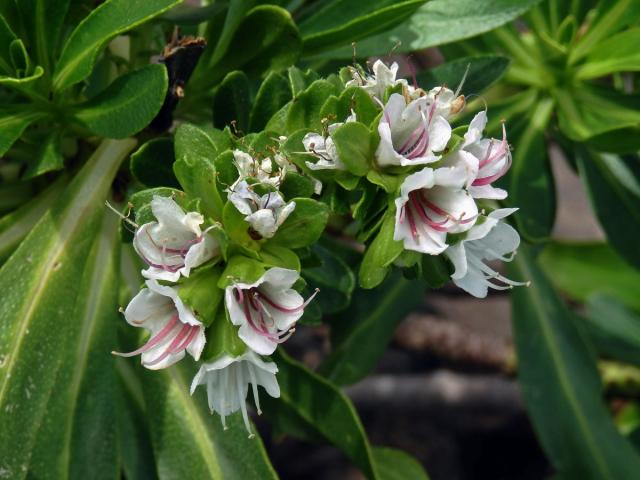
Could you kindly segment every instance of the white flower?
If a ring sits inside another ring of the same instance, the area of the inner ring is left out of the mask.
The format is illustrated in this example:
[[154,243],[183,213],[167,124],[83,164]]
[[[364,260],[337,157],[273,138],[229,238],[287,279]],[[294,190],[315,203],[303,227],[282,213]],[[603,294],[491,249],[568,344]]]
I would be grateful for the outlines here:
[[240,150],[234,150],[234,161],[239,174],[238,180],[233,184],[235,185],[249,178],[256,179],[259,183],[274,186],[278,186],[284,178],[286,171],[278,168],[274,168],[271,158],[256,159],[247,153]]
[[326,137],[322,135],[313,132],[307,133],[303,139],[303,144],[306,151],[316,156],[319,160],[315,163],[311,162],[305,162],[306,166],[312,170],[334,169],[337,170],[346,170],[346,167],[339,157],[333,140],[331,136],[335,131],[339,127],[346,123],[352,122],[356,121],[356,115],[353,111],[344,122],[335,123],[328,126]]
[[367,75],[363,76],[359,71],[354,68],[351,69],[353,80],[346,83],[346,87],[357,86],[361,87],[373,97],[382,100],[385,92],[388,87],[400,84],[407,87],[407,81],[403,79],[396,79],[399,66],[395,61],[389,68],[385,63],[378,59],[372,66],[373,75]]
[[485,261],[501,260],[507,262],[511,261],[520,242],[519,236],[516,230],[501,220],[518,209],[499,209],[490,213],[482,223],[478,223],[469,230],[465,239],[447,249],[444,254],[454,263],[455,271],[451,277],[455,284],[475,297],[482,298],[486,297],[489,289],[503,290],[513,288],[513,286],[528,285],[528,282],[516,282],[505,277],[487,265]]
[[217,241],[205,231],[201,230],[200,226],[204,221],[203,216],[196,212],[185,213],[173,199],[155,195],[150,203],[153,214],[158,221],[142,225],[136,232],[133,243],[135,250],[150,267],[141,273],[147,278],[175,282],[182,276],[188,277],[192,269],[204,263],[219,254],[219,246]]
[[239,336],[249,348],[262,355],[268,355],[274,352],[278,344],[289,338],[294,331],[292,327],[303,314],[306,306],[315,295],[305,302],[301,295],[291,287],[299,279],[299,273],[294,270],[272,267],[262,277],[252,284],[236,283],[225,288],[225,302],[232,324],[239,326]]
[[295,202],[285,203],[279,192],[270,192],[261,196],[255,193],[245,180],[234,186],[229,193],[228,198],[238,210],[241,214],[247,215],[243,218],[250,224],[252,229],[262,238],[270,238],[274,236],[278,228],[295,208]]
[[177,287],[164,286],[153,280],[146,280],[147,288],[142,289],[131,301],[124,312],[125,319],[132,326],[145,328],[151,332],[150,338],[145,345],[134,351],[127,353],[111,352],[117,356],[129,357],[141,354],[142,365],[153,370],[165,368],[182,359],[185,355],[185,349],[196,361],[200,357],[206,341],[203,326],[191,309],[184,304],[178,295]]
[[408,166],[431,163],[442,158],[434,153],[444,150],[451,136],[451,127],[445,118],[436,112],[436,102],[431,101],[425,96],[412,101],[407,105],[404,96],[397,94],[392,94],[384,108],[382,117],[378,126],[380,142],[375,154],[377,162],[380,166],[400,165]]
[[407,177],[401,186],[400,196],[395,200],[396,212],[394,239],[403,242],[406,249],[433,255],[441,254],[447,247],[446,240],[447,233],[459,233],[470,229],[475,223],[478,213],[477,207],[474,200],[463,187],[468,181],[468,172],[463,164],[453,167],[445,167],[434,170],[428,167]]
[[460,111],[465,106],[465,100],[463,95],[457,95],[457,93],[443,86],[433,88],[425,95],[430,105],[435,104],[435,114],[440,115],[446,119],[448,119]]
[[503,140],[491,139],[483,139],[482,134],[487,122],[486,112],[481,111],[473,118],[465,135],[461,151],[468,152],[478,159],[478,174],[469,187],[469,191],[474,198],[493,199],[503,199],[507,197],[507,191],[494,187],[490,184],[502,177],[510,168],[512,161],[512,157],[506,137],[506,130],[503,123]]
[[258,392],[258,385],[262,386],[271,397],[278,398],[281,393],[276,379],[277,367],[275,363],[263,361],[255,352],[248,350],[243,355],[235,357],[226,354],[211,362],[203,363],[192,382],[190,391],[192,396],[198,385],[206,385],[209,407],[212,413],[217,412],[221,417],[222,425],[226,429],[225,417],[241,409],[246,428],[252,437],[246,406],[246,399],[250,383],[252,387],[254,400],[259,415],[261,413]]

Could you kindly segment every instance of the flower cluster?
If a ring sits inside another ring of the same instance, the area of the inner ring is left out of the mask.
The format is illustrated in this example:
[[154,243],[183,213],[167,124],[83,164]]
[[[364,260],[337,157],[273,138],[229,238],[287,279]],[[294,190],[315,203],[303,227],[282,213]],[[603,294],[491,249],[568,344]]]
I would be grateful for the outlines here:
[[[189,354],[201,364],[191,386],[192,394],[198,385],[205,385],[210,408],[221,416],[223,425],[228,414],[241,410],[247,430],[251,433],[245,400],[250,386],[259,413],[258,385],[274,397],[279,397],[276,364],[263,358],[273,353],[278,345],[290,337],[307,304],[315,295],[305,301],[295,288],[301,281],[298,268],[285,268],[261,261],[258,251],[253,256],[238,254],[242,250],[220,224],[195,211],[185,211],[179,203],[184,203],[186,195],[181,192],[169,197],[154,194],[148,204],[153,220],[137,226],[132,245],[147,266],[141,273],[146,279],[145,286],[130,302],[124,311],[124,317],[129,324],[149,331],[148,341],[134,351],[114,354],[125,357],[141,355],[142,366],[154,370],[169,367]],[[236,214],[244,224],[244,231],[259,248],[267,249],[272,238],[295,209],[296,201],[285,201],[279,187],[288,171],[297,171],[282,158],[254,158],[247,152],[234,150],[232,164],[237,171],[237,179],[226,188],[226,209]]]
[[[338,195],[348,198],[357,236],[366,246],[360,269],[360,285],[365,288],[375,288],[391,265],[425,270],[422,254],[438,258],[448,269],[451,281],[474,296],[485,297],[489,289],[505,289],[524,284],[504,277],[491,262],[511,260],[520,242],[518,234],[504,219],[517,209],[499,207],[496,202],[507,198],[507,192],[493,184],[507,173],[512,161],[504,124],[501,139],[485,138],[486,112],[478,112],[467,126],[452,127],[465,105],[464,97],[443,86],[426,91],[397,77],[398,66],[375,62],[372,75],[354,67],[341,72],[342,90],[330,83],[311,84],[304,95],[318,97],[308,102],[299,102],[296,108],[324,103],[321,109],[301,113],[291,106],[290,118],[278,123],[280,131],[256,133],[241,137],[218,131],[224,139],[214,158],[204,161],[200,156],[175,168],[184,191],[140,193],[140,201],[134,203],[137,222],[132,246],[147,266],[142,272],[146,284],[123,311],[127,323],[150,331],[148,339],[140,348],[120,356],[140,355],[144,367],[157,370],[174,364],[189,354],[201,365],[190,390],[205,384],[209,407],[223,417],[240,410],[250,433],[246,399],[250,387],[259,413],[258,385],[278,398],[277,365],[266,358],[292,335],[314,293],[306,301],[299,291],[305,287],[299,254],[316,242],[326,226],[330,206],[339,203]],[[328,85],[336,89],[336,94],[324,99]]]
[[[459,287],[478,297],[485,297],[489,288],[504,289],[523,284],[506,278],[486,263],[493,260],[509,261],[520,243],[517,231],[504,222],[504,218],[517,209],[496,209],[490,200],[505,200],[508,192],[492,185],[506,174],[513,160],[503,124],[501,139],[485,138],[483,134],[487,124],[487,114],[483,110],[474,116],[462,137],[454,133],[451,122],[465,106],[465,97],[443,86],[426,91],[397,77],[398,64],[389,67],[379,60],[373,64],[371,75],[355,67],[350,68],[351,79],[346,84],[347,88],[358,88],[367,92],[381,112],[371,127],[377,143],[366,178],[379,185],[372,175],[391,177],[399,188],[384,188],[393,200],[395,220],[393,240],[401,242],[405,250],[436,256],[442,254],[451,261],[454,269],[450,277]],[[344,123],[329,124],[324,135],[307,132],[303,142],[305,150],[317,159],[316,163],[307,162],[312,169],[327,168],[346,170],[345,163],[340,156],[341,150],[349,151],[348,139],[341,145],[334,134]],[[357,122],[357,112],[352,111],[344,122]]]

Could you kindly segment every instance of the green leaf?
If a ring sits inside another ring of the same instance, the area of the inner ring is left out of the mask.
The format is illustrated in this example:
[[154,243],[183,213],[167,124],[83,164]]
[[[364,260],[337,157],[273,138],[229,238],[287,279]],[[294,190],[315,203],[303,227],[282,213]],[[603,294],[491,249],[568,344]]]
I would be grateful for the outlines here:
[[368,2],[367,4],[357,4],[348,0],[334,0],[325,4],[320,10],[300,24],[300,28],[303,35],[303,48],[306,56],[326,50],[355,42],[385,31],[410,17],[427,0],[411,0],[396,2],[391,2],[387,0]]
[[277,475],[270,463],[259,437],[249,438],[239,412],[227,418],[228,430],[224,431],[217,415],[210,415],[206,403],[206,389],[199,387],[192,397],[189,393],[189,386],[194,372],[182,364],[159,371],[145,371],[141,373],[144,394],[148,410],[154,419],[150,423],[152,440],[157,466],[158,475],[161,480],[182,478],[201,479],[232,479],[236,478],[277,479]]
[[283,70],[296,62],[300,54],[301,42],[297,28],[289,13],[282,8],[270,5],[261,5],[252,9],[244,18],[236,30],[230,43],[233,47],[216,64],[215,69],[224,72],[236,70],[241,70],[251,77],[260,76],[263,72]]
[[167,89],[167,75],[166,68],[161,63],[147,66],[117,78],[110,86],[88,101],[77,106],[75,117],[82,122],[93,132],[99,135],[110,138],[123,138],[138,132],[148,125],[158,112],[163,104]]
[[317,302],[323,314],[332,314],[344,309],[349,305],[352,293],[355,287],[355,275],[344,261],[332,251],[320,245],[316,244],[312,248],[313,253],[317,256],[320,261],[320,265],[316,267],[306,268],[302,271],[302,275],[311,289],[317,288],[320,290],[314,302]]
[[13,74],[14,71],[11,60],[10,45],[17,37],[3,16],[0,14],[0,70],[9,75]]
[[317,80],[311,84],[308,88],[298,95],[294,97],[288,110],[286,121],[286,127],[288,134],[305,128],[316,131],[322,131],[322,121],[321,110],[326,100],[332,95],[336,94],[336,87],[331,83],[325,80]]
[[314,193],[314,183],[310,178],[294,172],[288,172],[281,184],[279,190],[287,201],[288,200],[297,197],[311,197]]
[[583,65],[577,69],[576,74],[577,78],[582,79],[587,79],[599,77],[618,72],[628,72],[640,70],[640,52],[634,47],[640,43],[640,28],[632,28],[604,40],[596,45],[587,56]]
[[52,131],[42,139],[42,142],[36,151],[35,157],[30,161],[27,169],[23,175],[22,179],[30,179],[49,172],[64,169],[64,158],[61,151],[61,143],[60,132],[56,131]]
[[0,218],[0,260],[4,260],[15,251],[19,244],[27,235],[59,196],[63,189],[68,185],[69,179],[66,175],[62,175],[58,179],[47,188],[34,197],[28,202],[12,212]]
[[589,21],[589,27],[572,49],[569,56],[568,63],[571,65],[600,46],[609,37],[625,26],[634,23],[640,14],[640,4],[635,0],[618,0],[616,1],[599,1],[592,18]]
[[278,400],[265,396],[260,400],[268,417],[282,427],[294,425],[299,428],[295,430],[289,429],[289,433],[300,435],[299,429],[310,430],[318,437],[326,440],[345,453],[354,464],[358,466],[369,479],[377,479],[378,477],[371,450],[362,424],[351,402],[339,389],[323,378],[315,374],[299,363],[291,359],[281,348],[273,355],[279,369],[278,380],[282,395]]
[[610,131],[628,127],[636,127],[640,125],[640,95],[626,95],[610,89],[582,84],[578,87],[567,90],[558,90],[553,94],[558,106],[558,119],[560,130],[569,138],[576,141],[583,141],[600,134]]
[[270,241],[271,242],[278,243],[292,249],[305,247],[310,245],[317,241],[324,230],[328,220],[329,212],[328,207],[323,203],[307,198],[294,198],[292,201],[296,204],[295,208],[280,227]]
[[268,122],[285,104],[291,100],[292,94],[288,81],[282,74],[275,72],[270,72],[260,87],[254,101],[250,116],[249,131],[256,132],[264,129]]
[[516,135],[511,138],[511,142],[515,145],[513,156],[513,164],[508,177],[509,186],[508,188],[509,196],[505,202],[510,206],[517,206],[520,210],[514,217],[520,233],[530,241],[540,241],[549,237],[554,224],[556,209],[556,200],[554,182],[546,146],[545,131],[553,111],[553,102],[550,98],[539,101],[531,113],[530,117],[515,127]]
[[509,65],[510,61],[507,57],[496,55],[482,55],[457,59],[423,72],[417,75],[417,82],[426,89],[444,85],[455,90],[465,77],[460,93],[471,94],[480,93],[502,77]]
[[516,288],[512,292],[514,335],[518,358],[518,376],[526,406],[538,437],[546,453],[562,477],[598,480],[632,478],[640,468],[640,458],[629,443],[619,434],[601,397],[602,389],[594,358],[572,316],[535,264],[528,250],[522,246],[513,264],[515,277],[530,279],[530,288]]
[[50,72],[52,59],[59,52],[58,43],[67,11],[71,0],[22,0],[16,3],[26,36],[26,40],[38,64],[42,65],[46,71]]
[[[386,55],[393,47],[402,52],[416,51],[471,37],[488,31],[515,19],[541,0],[485,0],[481,2],[474,0],[431,0],[418,9],[410,18],[393,29],[359,42],[357,46],[357,55],[362,58],[378,55]],[[353,50],[349,47],[324,53],[320,56],[332,58],[351,58]]]
[[292,65],[287,71],[292,94],[294,97],[306,89],[314,82],[319,79],[319,75],[314,71],[310,69],[304,71]]
[[193,125],[183,124],[176,130],[174,142],[175,154],[176,159],[173,168],[176,177],[186,193],[193,197],[201,199],[204,213],[217,220],[221,220],[223,203],[216,186],[216,170],[213,163],[216,153],[216,148],[212,138],[203,130]]
[[248,131],[249,124],[250,102],[251,98],[249,80],[245,73],[239,71],[235,71],[228,74],[216,89],[213,100],[213,123],[215,127],[222,128],[233,123],[238,131],[244,132]]
[[249,232],[250,226],[246,220],[244,219],[246,215],[239,212],[232,202],[227,202],[224,206],[222,212],[222,223],[226,232],[231,240],[238,245],[251,250],[259,250],[260,244],[252,238]]
[[638,247],[638,239],[640,235],[640,194],[629,190],[615,175],[615,171],[611,169],[611,165],[620,159],[611,155],[590,153],[583,149],[577,150],[580,175],[589,194],[591,203],[600,223],[605,231],[609,242],[618,253],[636,268],[640,268],[640,251]]
[[640,316],[626,308],[615,300],[607,296],[601,295],[596,295],[588,298],[588,315],[586,319],[587,333],[598,352],[610,358],[635,365],[640,365]]
[[404,480],[408,479],[415,480],[429,480],[428,476],[419,462],[405,452],[399,450],[388,448],[377,447],[373,449],[373,455],[379,474],[379,478],[386,480]]
[[178,4],[182,0],[108,0],[94,10],[76,27],[67,40],[57,63],[53,79],[55,89],[59,91],[64,89],[87,78],[93,69],[98,54],[111,39],[145,22]]
[[590,296],[597,293],[605,294],[636,310],[640,310],[640,299],[637,294],[636,285],[640,284],[640,272],[630,266],[612,249],[608,245],[600,243],[566,243],[554,242],[545,247],[539,258],[540,265],[555,287],[571,298],[583,302]]
[[359,272],[359,281],[361,288],[370,289],[379,285],[385,278],[392,262],[401,254],[404,249],[403,243],[393,239],[395,224],[395,209],[388,209],[385,215],[379,232],[371,244],[367,247]]
[[80,288],[71,317],[64,320],[67,324],[63,342],[56,346],[66,353],[61,356],[54,385],[43,416],[58,420],[43,423],[38,432],[37,440],[32,452],[30,474],[39,478],[55,473],[58,478],[97,478],[112,479],[119,471],[116,423],[112,421],[116,414],[117,387],[113,356],[108,353],[115,347],[117,322],[122,321],[117,313],[119,253],[118,217],[107,210],[100,209],[104,219],[88,255],[79,262],[85,268],[77,279]]
[[173,164],[175,160],[173,139],[166,137],[153,139],[145,143],[130,156],[130,171],[136,180],[147,187],[162,187],[160,186],[179,188],[180,186],[173,171]]
[[370,130],[363,124],[359,122],[347,122],[337,128],[330,136],[334,142],[339,158],[344,164],[347,170],[357,176],[364,176],[372,169],[371,165],[374,153],[373,140]]
[[384,352],[397,326],[412,310],[423,302],[425,286],[421,281],[410,281],[403,278],[399,271],[394,271],[377,290],[369,290],[357,289],[354,293],[350,307],[335,318],[331,324],[331,330],[333,351],[320,368],[320,372],[333,382],[341,386],[352,384],[363,378],[371,372]]
[[[92,251],[105,210],[103,203],[120,164],[136,143],[131,139],[120,141],[104,141],[70,184],[31,231],[27,237],[0,270],[0,287],[3,292],[3,300],[0,304],[0,317],[6,320],[0,324],[0,351],[4,357],[0,380],[0,409],[11,414],[0,416],[0,449],[3,453],[3,465],[14,477],[25,479],[39,435],[47,435],[49,440],[36,454],[49,455],[57,464],[33,463],[32,467],[42,471],[34,472],[35,476],[51,475],[65,479],[68,475],[51,473],[68,465],[70,450],[65,450],[69,444],[69,416],[46,416],[48,409],[60,404],[58,400],[82,392],[86,385],[81,375],[90,343],[109,339],[94,336],[101,329],[93,330],[93,319],[102,319],[115,312],[106,306],[110,290],[103,280],[109,280],[108,269],[114,265],[101,254],[110,251],[108,244],[99,243],[98,251]],[[94,359],[98,362],[110,361],[107,350]],[[113,453],[99,449],[86,458]],[[93,281],[82,281],[82,275],[91,275],[97,287],[93,290]],[[84,412],[85,405],[79,405],[78,413]],[[80,427],[92,427],[86,420]],[[109,472],[99,469],[91,475]],[[107,241],[108,237],[101,236],[99,242]],[[65,408],[75,407],[70,403]]]
[[44,112],[38,112],[23,110],[17,106],[10,106],[0,109],[0,155],[4,155],[29,125],[45,116]]

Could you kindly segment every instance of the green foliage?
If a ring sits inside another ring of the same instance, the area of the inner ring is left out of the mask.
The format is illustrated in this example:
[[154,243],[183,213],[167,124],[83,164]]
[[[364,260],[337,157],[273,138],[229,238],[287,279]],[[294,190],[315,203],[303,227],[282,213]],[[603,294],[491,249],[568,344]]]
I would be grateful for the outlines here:
[[513,297],[515,340],[518,352],[518,374],[524,398],[542,446],[562,476],[569,478],[617,479],[627,478],[640,468],[640,459],[629,442],[617,432],[601,398],[601,384],[591,351],[573,317],[559,299],[542,273],[536,266],[529,251],[521,251],[514,263],[519,276],[531,279],[531,287],[514,290]]

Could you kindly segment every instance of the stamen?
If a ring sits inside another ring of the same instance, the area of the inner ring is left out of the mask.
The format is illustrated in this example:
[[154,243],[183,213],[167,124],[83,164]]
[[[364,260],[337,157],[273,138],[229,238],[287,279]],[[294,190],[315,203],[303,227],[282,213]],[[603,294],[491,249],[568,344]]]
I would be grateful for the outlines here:
[[146,366],[151,366],[155,365],[159,363],[165,359],[170,355],[176,353],[176,348],[181,342],[185,335],[191,331],[192,327],[185,323],[176,336],[162,354],[153,360],[148,362],[146,362]]
[[243,375],[241,365],[236,370],[236,390],[244,422],[246,428],[249,433],[249,438],[252,438],[253,433],[252,433],[249,422],[246,406],[246,399],[242,396],[243,384]]

